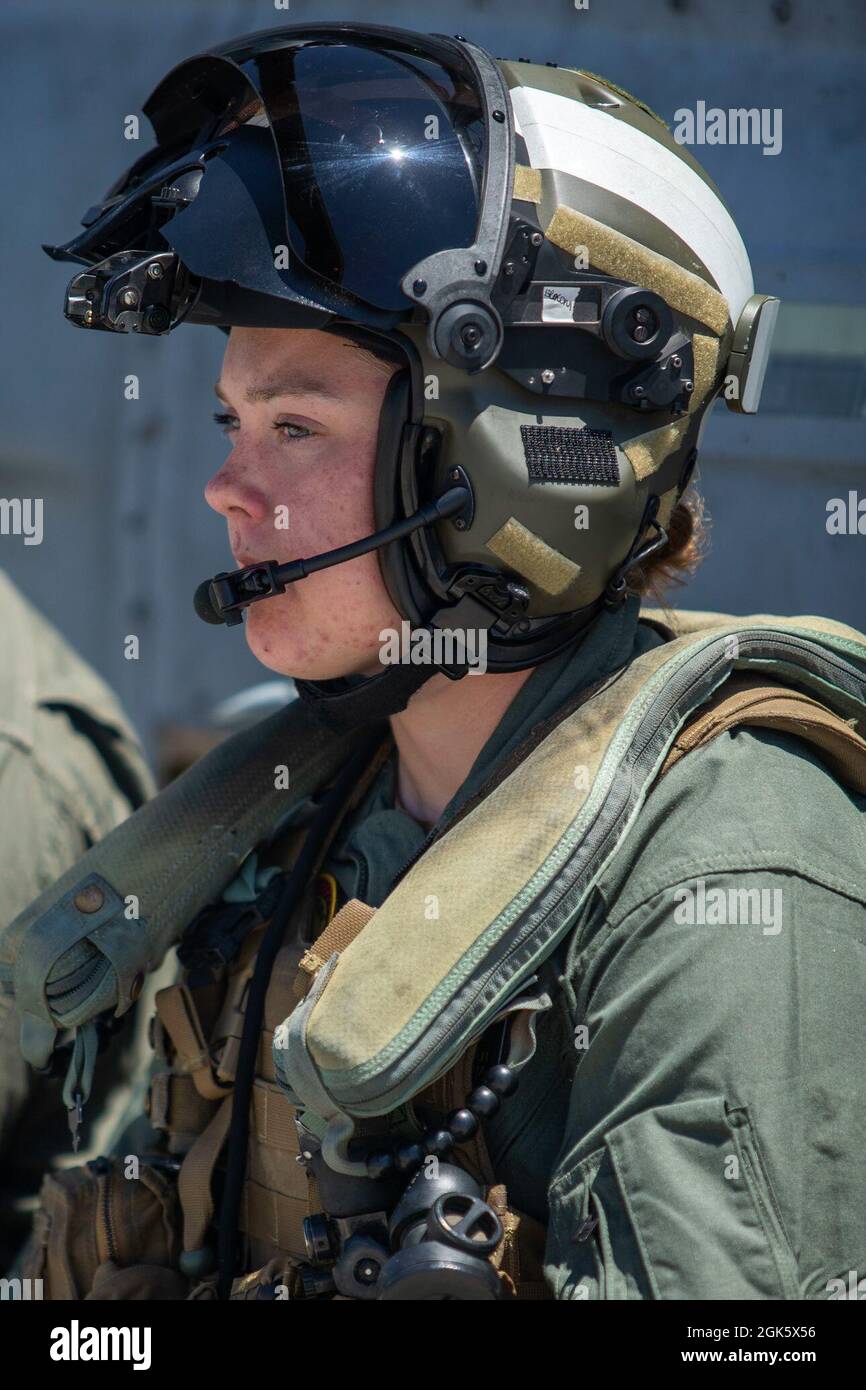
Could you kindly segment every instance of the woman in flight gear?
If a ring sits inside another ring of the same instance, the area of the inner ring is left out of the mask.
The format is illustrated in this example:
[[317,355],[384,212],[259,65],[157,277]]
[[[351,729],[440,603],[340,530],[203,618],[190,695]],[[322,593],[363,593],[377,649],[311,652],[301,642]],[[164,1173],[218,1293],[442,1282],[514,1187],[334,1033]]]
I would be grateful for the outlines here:
[[[582,71],[496,59],[464,39],[347,23],[292,27],[241,38],[180,64],[144,105],[158,141],[86,216],[84,232],[49,254],[81,265],[67,290],[66,317],[84,329],[161,334],[189,321],[231,332],[220,387],[234,450],[207,492],[227,520],[239,569],[203,581],[194,602],[211,624],[241,624],[260,659],[297,678],[298,701],[215,750],[79,862],[3,933],[0,964],[21,1010],[24,1055],[44,1067],[62,1030],[74,1030],[65,1099],[76,1116],[87,1097],[99,1018],[124,1011],[170,946],[179,942],[179,982],[158,995],[149,1111],[155,1142],[126,1182],[119,1156],[46,1180],[30,1261],[52,1297],[701,1298],[820,1296],[866,1249],[855,1066],[864,1013],[853,957],[866,927],[866,877],[860,847],[866,788],[866,638],[833,620],[641,612],[639,593],[688,554],[693,517],[687,498],[706,414],[718,394],[736,411],[757,410],[778,301],[754,293],[748,256],[720,193],[652,111],[611,83]],[[275,402],[292,392],[315,414],[284,419]]]

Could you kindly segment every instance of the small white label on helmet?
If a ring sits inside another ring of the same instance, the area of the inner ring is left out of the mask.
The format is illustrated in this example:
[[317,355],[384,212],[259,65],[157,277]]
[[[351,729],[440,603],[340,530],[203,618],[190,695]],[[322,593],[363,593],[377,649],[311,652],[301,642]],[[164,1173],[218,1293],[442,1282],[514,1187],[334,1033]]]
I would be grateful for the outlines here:
[[574,322],[574,305],[580,291],[580,287],[551,285],[543,287],[542,308],[542,321]]

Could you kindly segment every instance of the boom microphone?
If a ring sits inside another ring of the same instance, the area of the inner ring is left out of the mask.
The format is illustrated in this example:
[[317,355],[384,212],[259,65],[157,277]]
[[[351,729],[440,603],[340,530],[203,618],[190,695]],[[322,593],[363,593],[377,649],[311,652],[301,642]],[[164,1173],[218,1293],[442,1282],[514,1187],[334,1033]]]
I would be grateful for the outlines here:
[[327,568],[379,548],[424,526],[455,515],[469,508],[473,497],[467,486],[456,486],[402,520],[359,540],[309,558],[294,560],[281,565],[274,561],[260,562],[235,571],[220,573],[199,585],[194,596],[195,611],[202,620],[211,624],[235,625],[243,622],[243,610],[253,603],[284,592],[287,586],[315,571]]

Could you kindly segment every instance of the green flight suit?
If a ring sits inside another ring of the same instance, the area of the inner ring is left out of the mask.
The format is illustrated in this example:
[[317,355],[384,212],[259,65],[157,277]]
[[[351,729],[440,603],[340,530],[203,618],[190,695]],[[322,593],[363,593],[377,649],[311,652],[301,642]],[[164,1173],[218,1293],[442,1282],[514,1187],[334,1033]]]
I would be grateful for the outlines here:
[[[542,975],[553,1005],[537,1019],[537,1052],[522,1072],[519,1090],[484,1127],[488,1148],[513,1205],[549,1224],[545,1276],[557,1298],[769,1299],[828,1295],[828,1280],[866,1269],[866,1092],[862,1061],[866,1039],[866,799],[842,788],[809,745],[787,734],[739,729],[686,756],[653,790],[621,853]],[[662,640],[656,630],[639,622],[636,599],[618,613],[604,613],[579,647],[535,669],[508,709],[439,822],[447,822],[523,738],[573,694]],[[345,897],[380,905],[400,870],[426,839],[422,827],[394,806],[394,754],[354,815],[343,827],[326,862]],[[724,925],[705,904],[734,902]]]
[[[862,1082],[863,976],[858,969],[866,943],[866,799],[841,786],[810,746],[792,735],[740,728],[683,757],[652,791],[623,847],[538,975],[534,1053],[521,1071],[519,1089],[483,1127],[497,1178],[506,1184],[511,1205],[548,1225],[545,1276],[556,1298],[768,1299],[829,1296],[831,1281],[862,1273],[866,1250],[866,1181],[861,1158],[866,1130],[866,1088]],[[442,817],[445,826],[534,729],[575,694],[664,640],[656,629],[641,622],[634,598],[616,612],[603,612],[578,647],[537,668],[519,691]],[[424,829],[394,806],[393,755],[336,836],[324,865],[338,880],[341,899],[357,896],[377,907],[426,838]],[[230,887],[232,902],[255,890],[255,855]],[[315,809],[310,797],[295,808],[294,824],[305,824]]]

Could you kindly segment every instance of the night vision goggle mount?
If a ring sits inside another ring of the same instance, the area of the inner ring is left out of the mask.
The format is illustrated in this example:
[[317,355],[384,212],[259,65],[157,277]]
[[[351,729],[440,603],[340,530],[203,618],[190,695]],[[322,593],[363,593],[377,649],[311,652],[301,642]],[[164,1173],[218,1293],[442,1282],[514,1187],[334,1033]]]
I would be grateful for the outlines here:
[[124,251],[111,256],[73,278],[66,293],[65,316],[78,326],[103,330],[161,335],[170,331],[183,317],[183,310],[193,302],[197,284],[187,273],[173,252],[151,253]]
[[197,300],[200,284],[164,242],[160,249],[127,247],[100,259],[97,248],[105,249],[134,212],[145,208],[149,232],[143,239],[152,243],[154,229],[195,199],[208,156],[221,152],[224,142],[214,142],[158,169],[139,184],[131,195],[110,193],[103,204],[90,209],[81,220],[86,230],[62,246],[43,245],[47,254],[58,261],[80,261],[88,267],[73,277],[65,291],[64,316],[77,326],[97,330],[161,335],[170,332],[185,318]]

